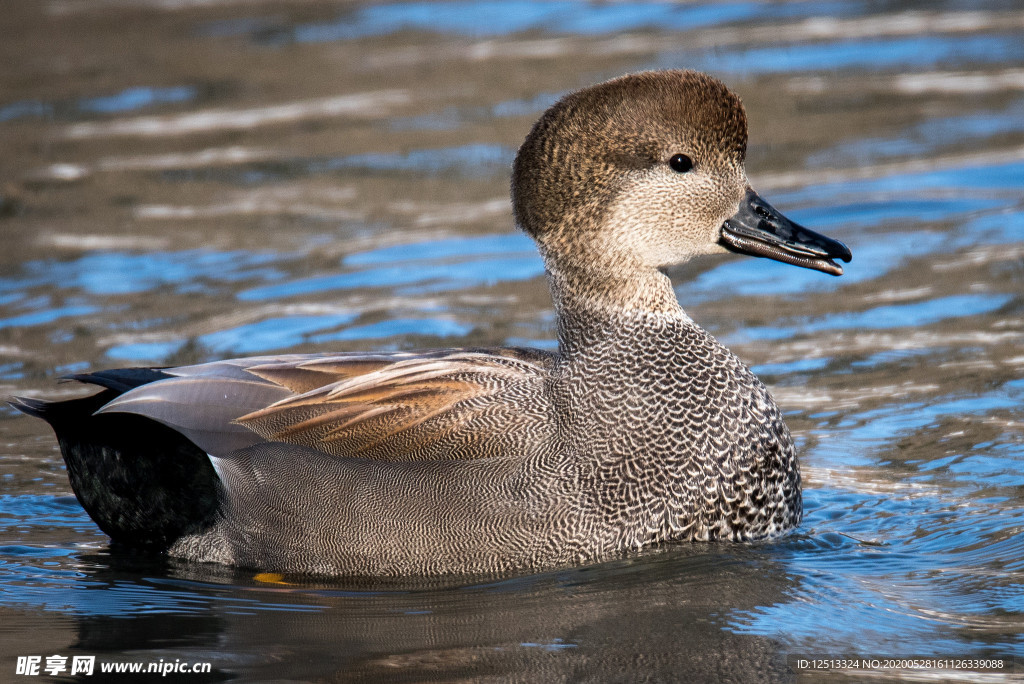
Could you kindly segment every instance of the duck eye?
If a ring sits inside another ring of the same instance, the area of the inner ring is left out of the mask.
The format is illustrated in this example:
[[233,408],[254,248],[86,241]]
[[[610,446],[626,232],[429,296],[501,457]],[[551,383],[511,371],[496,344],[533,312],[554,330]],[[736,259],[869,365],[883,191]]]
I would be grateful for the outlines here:
[[693,162],[687,155],[681,154],[676,154],[669,159],[669,164],[673,171],[680,173],[685,173],[689,171],[693,168]]

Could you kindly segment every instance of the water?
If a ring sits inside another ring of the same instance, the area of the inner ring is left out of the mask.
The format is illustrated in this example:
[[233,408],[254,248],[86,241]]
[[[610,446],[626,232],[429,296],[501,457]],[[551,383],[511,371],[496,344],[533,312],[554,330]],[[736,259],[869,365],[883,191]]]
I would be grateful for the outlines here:
[[[534,118],[561,93],[626,72],[651,67],[698,67],[722,77],[744,97],[752,126],[748,170],[755,188],[793,218],[848,243],[856,256],[841,279],[764,260],[722,257],[674,269],[672,276],[687,311],[745,359],[773,389],[799,444],[805,479],[805,522],[794,535],[765,544],[680,546],[605,564],[523,577],[374,585],[275,577],[140,558],[114,551],[72,497],[51,432],[37,421],[0,409],[0,679],[13,679],[18,655],[95,655],[98,663],[211,663],[208,675],[168,675],[189,681],[680,680],[816,680],[793,663],[809,656],[997,658],[1024,668],[1024,95],[1024,13],[1016,2],[545,3],[541,2],[349,3],[209,0],[9,0],[0,32],[0,234],[0,393],[54,397],[81,391],[58,376],[116,365],[176,364],[265,352],[513,344],[552,346],[553,318],[538,256],[513,226],[507,201],[508,164]],[[887,674],[943,681],[950,673],[903,669]]]

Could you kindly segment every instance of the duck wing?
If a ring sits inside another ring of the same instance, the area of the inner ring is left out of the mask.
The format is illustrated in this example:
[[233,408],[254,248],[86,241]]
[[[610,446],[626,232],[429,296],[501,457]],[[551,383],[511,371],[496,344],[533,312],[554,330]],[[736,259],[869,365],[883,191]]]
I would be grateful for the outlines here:
[[97,413],[137,413],[174,428],[210,455],[219,456],[264,442],[295,444],[335,456],[397,461],[471,459],[510,453],[549,433],[545,383],[555,362],[553,353],[517,348],[469,348],[420,352],[352,353],[284,356],[237,359],[163,370],[168,377],[130,390],[104,405]]

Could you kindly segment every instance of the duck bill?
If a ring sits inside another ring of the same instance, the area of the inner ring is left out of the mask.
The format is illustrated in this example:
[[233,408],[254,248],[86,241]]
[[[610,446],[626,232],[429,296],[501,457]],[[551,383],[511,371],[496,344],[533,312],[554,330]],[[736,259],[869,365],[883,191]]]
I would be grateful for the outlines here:
[[844,262],[851,262],[852,254],[845,244],[809,230],[787,218],[765,201],[748,186],[737,213],[722,224],[719,243],[731,251],[774,260],[820,271],[836,276],[843,275],[843,268],[833,260],[838,258]]

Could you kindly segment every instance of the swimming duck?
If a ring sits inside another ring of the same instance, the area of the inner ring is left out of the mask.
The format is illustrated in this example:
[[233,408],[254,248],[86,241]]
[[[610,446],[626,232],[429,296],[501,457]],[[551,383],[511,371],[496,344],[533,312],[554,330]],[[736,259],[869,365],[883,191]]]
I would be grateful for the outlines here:
[[662,268],[704,254],[737,251],[838,275],[852,255],[845,245],[792,223],[749,188],[744,169],[748,125],[741,100],[720,81],[698,72],[672,70],[627,75],[565,96],[542,115],[522,145],[513,165],[512,198],[517,225],[534,239],[544,260],[557,316],[558,352],[511,347],[399,352],[261,356],[173,368],[120,369],[70,376],[102,389],[90,397],[57,402],[15,397],[13,406],[49,422],[56,432],[72,486],[84,509],[116,544],[146,548],[174,557],[276,572],[361,576],[398,576],[525,571],[598,561],[667,542],[694,540],[757,540],[781,534],[801,522],[800,474],[790,434],[768,390],[741,361],[685,314]]

